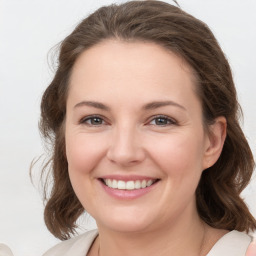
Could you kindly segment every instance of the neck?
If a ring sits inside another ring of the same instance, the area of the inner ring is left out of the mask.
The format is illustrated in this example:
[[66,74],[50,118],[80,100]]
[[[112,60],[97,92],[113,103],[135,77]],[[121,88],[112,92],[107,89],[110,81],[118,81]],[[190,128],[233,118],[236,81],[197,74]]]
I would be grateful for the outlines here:
[[197,256],[201,253],[205,238],[205,227],[204,225],[197,215],[193,219],[181,218],[179,215],[179,220],[174,221],[168,225],[165,224],[162,228],[154,229],[151,228],[141,232],[122,232],[114,230],[110,230],[99,226],[99,238],[100,256],[117,256],[121,255],[126,256],[142,256],[157,255],[162,256],[177,255],[182,256],[188,255],[188,247],[190,256]]

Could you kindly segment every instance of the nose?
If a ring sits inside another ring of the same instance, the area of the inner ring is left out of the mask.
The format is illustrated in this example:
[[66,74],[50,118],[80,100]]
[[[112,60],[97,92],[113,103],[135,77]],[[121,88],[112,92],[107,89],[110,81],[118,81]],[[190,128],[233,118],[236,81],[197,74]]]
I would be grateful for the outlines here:
[[113,130],[112,136],[110,141],[108,150],[107,154],[107,158],[112,162],[121,166],[131,166],[139,163],[143,161],[144,160],[146,155],[142,145],[142,134],[134,128],[130,127],[120,127]]

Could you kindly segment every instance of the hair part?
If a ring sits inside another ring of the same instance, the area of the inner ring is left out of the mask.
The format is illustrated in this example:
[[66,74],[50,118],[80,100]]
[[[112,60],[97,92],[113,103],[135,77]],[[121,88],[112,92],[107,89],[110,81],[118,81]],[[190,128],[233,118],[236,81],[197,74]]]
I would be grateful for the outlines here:
[[179,8],[164,2],[151,0],[153,1],[132,1],[118,5],[114,4],[106,7],[102,7],[81,22],[75,29],[60,45],[59,62],[55,76],[42,97],[41,108],[40,130],[43,137],[51,142],[53,146],[52,157],[42,171],[46,171],[49,167],[53,177],[53,183],[50,195],[47,201],[44,214],[45,222],[51,233],[62,240],[67,239],[75,233],[76,221],[85,210],[74,193],[68,174],[68,165],[65,153],[65,140],[63,128],[65,121],[68,87],[73,65],[82,52],[107,39],[153,42],[176,54],[186,61],[193,70],[197,78],[197,92],[202,104],[204,122],[207,127],[214,122],[216,117],[223,116],[227,119],[227,135],[221,155],[217,162],[211,167],[204,170],[196,192],[196,200],[198,212],[202,220],[213,227],[222,229],[244,231],[255,230],[256,222],[239,194],[246,187],[250,180],[254,166],[253,155],[239,124],[240,109],[230,67],[226,58],[214,36],[206,24],[183,11]]

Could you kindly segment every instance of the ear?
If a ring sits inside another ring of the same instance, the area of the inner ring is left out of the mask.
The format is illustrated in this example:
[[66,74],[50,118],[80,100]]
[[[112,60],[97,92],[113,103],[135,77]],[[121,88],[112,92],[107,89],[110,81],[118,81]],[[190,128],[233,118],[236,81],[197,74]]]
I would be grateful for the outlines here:
[[216,118],[214,123],[209,126],[209,131],[207,135],[207,139],[206,144],[204,156],[203,167],[203,169],[206,169],[214,165],[218,159],[221,154],[225,140],[226,136],[227,122],[225,117],[221,116]]

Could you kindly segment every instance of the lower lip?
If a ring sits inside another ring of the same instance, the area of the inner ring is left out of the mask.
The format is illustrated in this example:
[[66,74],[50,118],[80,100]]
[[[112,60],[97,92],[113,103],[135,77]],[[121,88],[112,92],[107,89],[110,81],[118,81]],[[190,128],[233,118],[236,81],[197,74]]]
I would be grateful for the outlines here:
[[160,181],[155,182],[155,183],[148,187],[139,189],[131,190],[124,190],[114,189],[107,186],[100,181],[99,181],[101,184],[106,193],[115,198],[125,200],[129,200],[138,198],[148,193],[153,189],[154,189],[159,182]]

